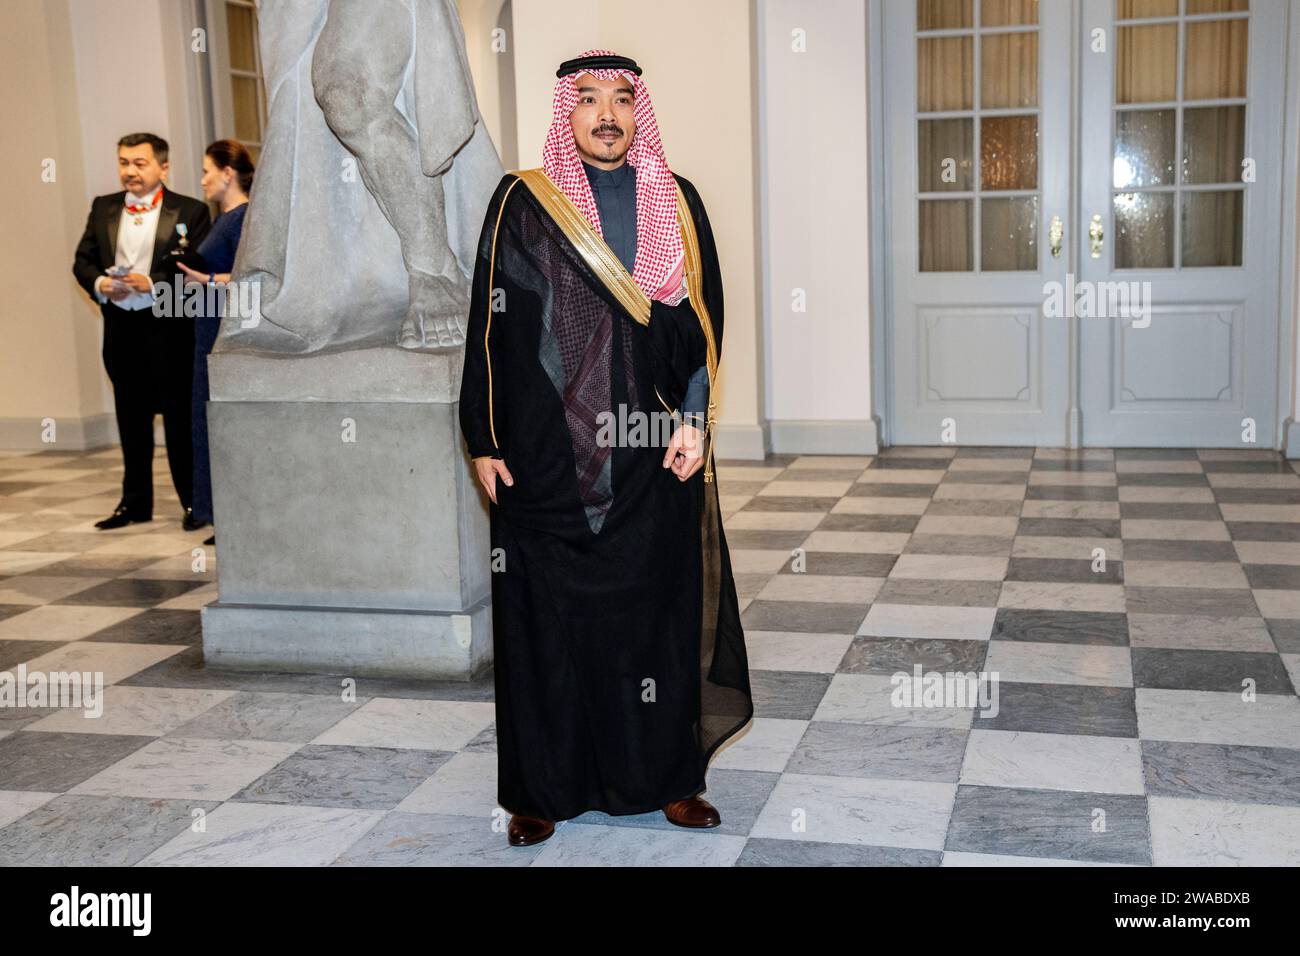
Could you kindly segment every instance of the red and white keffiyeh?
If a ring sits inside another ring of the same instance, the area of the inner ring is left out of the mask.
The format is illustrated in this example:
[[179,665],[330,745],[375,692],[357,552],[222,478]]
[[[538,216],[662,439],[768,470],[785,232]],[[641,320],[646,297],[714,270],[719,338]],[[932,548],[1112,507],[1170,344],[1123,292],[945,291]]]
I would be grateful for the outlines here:
[[[575,77],[585,73],[604,81],[622,76],[633,82],[635,130],[626,161],[636,168],[637,250],[631,277],[649,298],[677,306],[687,294],[684,270],[684,252],[677,216],[677,189],[675,180],[667,164],[650,95],[640,77],[628,69],[581,69],[558,78],[554,89],[553,118],[544,147],[543,171],[583,214],[598,234],[603,235],[597,205],[575,144],[570,117],[579,100]],[[611,50],[596,49],[583,52],[580,56],[613,55]]]

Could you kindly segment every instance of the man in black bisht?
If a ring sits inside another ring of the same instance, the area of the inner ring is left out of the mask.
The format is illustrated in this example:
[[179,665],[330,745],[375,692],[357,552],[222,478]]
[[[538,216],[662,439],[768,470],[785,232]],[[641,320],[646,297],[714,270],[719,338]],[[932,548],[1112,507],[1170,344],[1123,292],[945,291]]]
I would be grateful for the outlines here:
[[595,809],[612,815],[662,811],[672,823],[690,827],[717,827],[719,812],[702,798],[708,761],[753,715],[746,652],[732,571],[721,523],[711,450],[716,377],[723,330],[722,287],[713,235],[696,187],[667,167],[648,92],[635,61],[594,49],[560,66],[543,168],[506,173],[491,199],[479,244],[459,406],[461,429],[491,503],[492,581],[499,803],[512,814],[508,838],[515,846],[537,843],[554,833],[554,823]]

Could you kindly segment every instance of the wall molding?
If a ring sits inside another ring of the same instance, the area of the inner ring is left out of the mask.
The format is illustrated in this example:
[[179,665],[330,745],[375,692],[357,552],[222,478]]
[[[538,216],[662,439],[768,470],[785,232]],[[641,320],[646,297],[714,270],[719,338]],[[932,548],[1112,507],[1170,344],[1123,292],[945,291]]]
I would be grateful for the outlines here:
[[46,443],[41,440],[43,417],[24,417],[0,418],[0,449],[23,451],[78,451],[99,449],[119,444],[114,413],[108,412],[83,417],[54,416],[56,424],[56,443]]
[[861,420],[774,420],[769,423],[772,452],[779,454],[806,454],[875,455],[879,452],[880,424],[877,417]]

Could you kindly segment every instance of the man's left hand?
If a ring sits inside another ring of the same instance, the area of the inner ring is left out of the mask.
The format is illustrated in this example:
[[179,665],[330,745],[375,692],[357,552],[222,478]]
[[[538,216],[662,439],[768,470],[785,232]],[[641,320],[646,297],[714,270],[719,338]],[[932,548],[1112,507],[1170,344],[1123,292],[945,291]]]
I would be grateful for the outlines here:
[[149,293],[153,287],[149,276],[143,274],[131,272],[120,280],[130,287],[133,292],[142,293]]
[[704,464],[703,446],[703,433],[693,425],[683,424],[674,433],[665,451],[663,466],[670,468],[680,481],[686,481],[696,473]]

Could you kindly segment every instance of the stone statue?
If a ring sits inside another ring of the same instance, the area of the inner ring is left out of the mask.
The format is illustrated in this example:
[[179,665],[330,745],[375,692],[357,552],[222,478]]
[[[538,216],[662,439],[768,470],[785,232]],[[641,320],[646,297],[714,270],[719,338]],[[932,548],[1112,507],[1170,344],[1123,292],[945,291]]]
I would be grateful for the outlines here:
[[477,108],[462,30],[454,0],[264,0],[258,4],[262,60],[269,114],[248,216],[232,278],[259,283],[259,314],[226,318],[216,350],[303,353],[396,344],[407,349],[448,349],[463,344],[477,241],[487,204],[504,171]]

